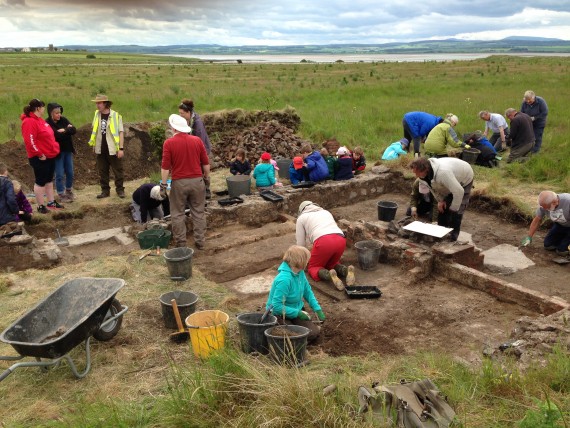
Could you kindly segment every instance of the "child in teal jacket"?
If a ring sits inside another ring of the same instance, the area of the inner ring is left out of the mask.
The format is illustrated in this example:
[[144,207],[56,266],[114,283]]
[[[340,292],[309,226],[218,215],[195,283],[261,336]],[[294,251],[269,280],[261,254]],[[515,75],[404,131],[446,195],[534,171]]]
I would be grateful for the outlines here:
[[273,305],[273,313],[277,318],[279,324],[300,325],[309,328],[310,332],[308,338],[309,342],[314,341],[320,335],[320,327],[311,322],[309,313],[303,311],[304,301],[315,311],[319,320],[324,321],[325,315],[314,294],[304,272],[310,257],[310,251],[304,247],[295,245],[290,247],[284,254],[283,261],[278,269],[278,274],[273,282],[266,305],[266,309]]
[[261,162],[255,168],[253,172],[253,176],[256,181],[256,186],[258,190],[272,189],[276,183],[275,176],[275,171],[274,167],[271,163],[271,156],[268,152],[264,152],[261,156]]

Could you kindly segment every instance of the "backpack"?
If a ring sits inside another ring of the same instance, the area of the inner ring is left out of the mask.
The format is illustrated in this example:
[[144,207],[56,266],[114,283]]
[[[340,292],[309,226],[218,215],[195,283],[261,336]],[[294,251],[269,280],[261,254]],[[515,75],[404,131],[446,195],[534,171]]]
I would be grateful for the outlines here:
[[455,411],[447,404],[447,399],[429,378],[420,381],[410,382],[403,380],[397,385],[380,385],[376,382],[372,386],[372,390],[362,386],[358,389],[358,398],[360,406],[359,413],[362,414],[370,411],[383,422],[391,423],[398,428],[448,428],[455,418]]

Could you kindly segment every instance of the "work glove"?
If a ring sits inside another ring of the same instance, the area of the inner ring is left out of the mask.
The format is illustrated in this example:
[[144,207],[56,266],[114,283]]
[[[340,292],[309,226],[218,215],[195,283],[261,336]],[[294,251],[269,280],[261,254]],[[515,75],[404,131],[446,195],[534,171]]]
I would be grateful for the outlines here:
[[415,220],[418,216],[417,213],[417,207],[411,207],[411,215]]
[[304,311],[300,310],[297,316],[300,320],[306,321],[310,321],[310,317],[308,313]]
[[526,236],[521,242],[521,247],[526,247],[531,244],[532,240],[532,237],[528,236]]
[[167,191],[167,184],[165,183],[161,183],[160,186],[160,197],[164,200],[167,196],[166,189]]
[[466,149],[470,149],[472,147],[468,144],[465,144],[464,148]]
[[317,316],[320,321],[324,321],[326,318],[326,317],[323,311],[321,310],[317,310],[319,311],[316,311]]
[[208,186],[209,188],[211,180],[210,177],[203,177],[204,182],[207,188]]

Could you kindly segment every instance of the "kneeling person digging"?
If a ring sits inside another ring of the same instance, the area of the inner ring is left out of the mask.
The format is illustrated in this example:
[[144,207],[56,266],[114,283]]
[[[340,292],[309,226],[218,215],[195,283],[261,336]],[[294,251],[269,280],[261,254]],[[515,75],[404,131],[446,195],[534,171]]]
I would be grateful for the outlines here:
[[345,289],[341,278],[346,278],[346,285],[350,286],[355,284],[354,267],[340,264],[340,260],[346,247],[346,240],[342,231],[337,225],[331,213],[311,201],[304,201],[299,205],[296,227],[296,240],[298,246],[312,245],[311,254],[307,269],[311,278],[316,281],[324,280],[331,281],[340,292]]

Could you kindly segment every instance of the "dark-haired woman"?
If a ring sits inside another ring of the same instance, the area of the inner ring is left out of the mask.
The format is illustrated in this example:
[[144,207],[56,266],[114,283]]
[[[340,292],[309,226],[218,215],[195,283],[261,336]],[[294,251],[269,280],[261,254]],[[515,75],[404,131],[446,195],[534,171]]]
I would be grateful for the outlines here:
[[[22,124],[22,134],[26,149],[29,162],[34,171],[35,178],[34,191],[38,207],[38,212],[45,214],[52,210],[57,210],[65,208],[54,199],[53,179],[55,170],[55,159],[60,151],[59,144],[56,142],[53,130],[46,121],[42,117],[45,110],[45,103],[37,99],[33,99],[24,108],[21,116]],[[44,194],[48,200],[45,204]]]
[[[204,145],[208,158],[211,153],[211,144],[203,122],[199,115],[194,110],[194,102],[189,99],[183,99],[179,105],[179,115],[185,118],[191,129],[191,134],[200,138]],[[206,199],[211,199],[210,182],[209,178],[204,180],[206,185]]]

